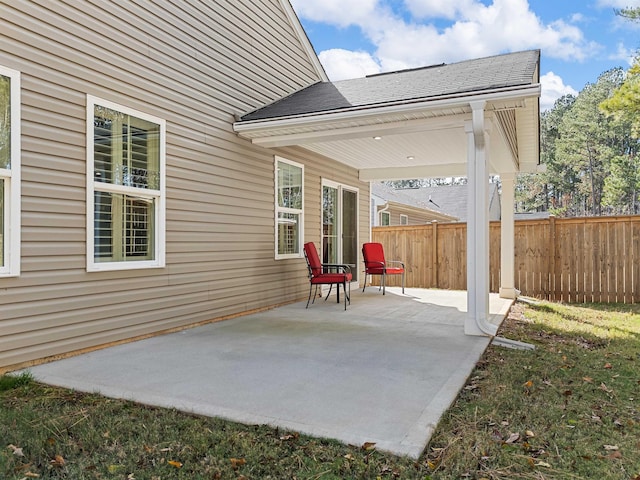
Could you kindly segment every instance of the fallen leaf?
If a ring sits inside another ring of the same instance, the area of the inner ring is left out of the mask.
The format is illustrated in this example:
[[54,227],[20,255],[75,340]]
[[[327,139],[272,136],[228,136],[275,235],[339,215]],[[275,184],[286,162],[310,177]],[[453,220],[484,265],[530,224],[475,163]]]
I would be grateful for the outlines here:
[[180,468],[184,465],[181,462],[172,460],[169,460],[167,463],[172,466],[176,468]]
[[60,455],[56,455],[50,462],[50,463],[52,466],[60,468],[64,466],[66,462],[65,462],[64,458]]
[[132,473],[127,476],[127,480],[136,480],[133,473]]
[[348,460],[354,460],[354,459],[353,455],[349,453],[349,454],[344,455],[344,458]]
[[13,455],[15,455],[19,457],[24,457],[23,449],[12,444],[9,444],[7,448],[11,449],[13,453]]
[[507,444],[512,444],[516,442],[520,439],[520,434],[518,433],[511,433],[509,437],[505,442]]
[[41,476],[38,474],[29,471],[24,474],[25,476],[25,478],[38,478]]
[[624,426],[622,422],[619,419],[615,419],[613,423],[614,423],[614,425],[618,427],[622,427]]
[[243,458],[231,458],[230,461],[234,470],[236,470],[241,466],[246,464],[246,460]]
[[572,395],[572,390],[564,390],[563,393],[564,396],[568,396],[567,397]]
[[362,446],[361,448],[364,450],[373,450],[375,447],[376,443],[374,442],[365,442]]
[[611,369],[613,368],[612,364],[611,364],[607,362],[604,366],[605,369]]
[[525,382],[523,386],[526,388],[531,388],[533,385],[533,381],[529,380],[530,381]]
[[622,458],[622,453],[618,451],[615,451],[606,457],[609,459],[618,459]]
[[590,377],[587,376],[583,377],[583,381],[588,383],[592,383],[593,381],[594,380]]
[[608,445],[606,444],[603,446],[605,450],[610,451],[618,450],[620,448],[616,445]]
[[613,390],[608,388],[605,383],[601,383],[600,387],[599,388],[604,391],[608,393],[612,393],[613,391]]
[[299,438],[299,434],[295,433],[294,434],[290,434],[281,436],[279,440],[286,441]]
[[526,433],[526,436],[530,438],[535,437],[535,436],[534,432],[530,430],[526,430],[525,435]]
[[540,461],[534,465],[536,466],[550,468],[551,468],[551,465],[549,463]]

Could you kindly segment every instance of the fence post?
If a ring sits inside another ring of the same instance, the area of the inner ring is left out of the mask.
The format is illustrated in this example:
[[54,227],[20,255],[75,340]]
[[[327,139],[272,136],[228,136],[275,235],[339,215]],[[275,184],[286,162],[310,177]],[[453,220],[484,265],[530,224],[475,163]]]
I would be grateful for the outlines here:
[[555,216],[550,214],[549,219],[550,232],[549,239],[550,244],[549,247],[549,264],[548,268],[549,276],[549,291],[546,299],[556,301],[556,272],[555,268],[556,258],[556,235]]
[[438,232],[437,230],[438,224],[437,220],[432,220],[432,240],[431,257],[432,271],[433,271],[431,283],[432,283],[431,288],[439,288],[438,273],[439,268],[437,251],[438,247]]

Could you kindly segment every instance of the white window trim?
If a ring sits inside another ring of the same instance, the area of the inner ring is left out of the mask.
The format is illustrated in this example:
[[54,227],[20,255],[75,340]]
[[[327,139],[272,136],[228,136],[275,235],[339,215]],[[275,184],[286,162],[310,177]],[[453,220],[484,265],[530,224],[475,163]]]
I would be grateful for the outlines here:
[[10,93],[11,141],[11,169],[0,169],[0,179],[4,184],[4,213],[5,228],[3,246],[5,263],[0,268],[0,277],[15,277],[20,275],[21,249],[21,75],[19,71],[0,66],[0,74],[11,79]]
[[[141,269],[146,268],[161,268],[165,267],[166,244],[166,120],[87,94],[86,120],[87,180],[87,220],[87,227],[87,272]],[[128,194],[143,198],[157,199],[157,207],[155,211],[155,243],[154,260],[106,262],[95,262],[94,255],[94,183],[94,108],[96,104],[129,115],[160,125],[159,165],[160,183],[160,189],[144,191],[139,188],[104,183],[100,184],[100,191],[122,194]]]
[[[274,207],[275,212],[274,221],[274,251],[276,260],[298,258],[303,258],[304,231],[304,189],[305,178],[304,165],[279,156],[274,156]],[[295,209],[280,207],[278,203],[278,162],[285,163],[297,167],[301,169],[302,179],[302,209]],[[298,243],[300,251],[294,254],[280,254],[278,251],[278,227],[279,213],[291,213],[300,215],[300,227],[298,231]]]
[[[408,215],[404,214],[400,214],[400,224],[401,226],[405,226],[408,225]],[[404,219],[404,224],[403,222]]]

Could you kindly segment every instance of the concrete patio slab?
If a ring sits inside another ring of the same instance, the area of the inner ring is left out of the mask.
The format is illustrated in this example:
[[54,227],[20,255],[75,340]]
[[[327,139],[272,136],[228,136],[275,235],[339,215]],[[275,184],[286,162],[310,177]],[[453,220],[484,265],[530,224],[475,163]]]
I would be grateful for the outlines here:
[[[490,342],[490,338],[466,336],[463,332],[466,304],[466,292],[408,289],[403,296],[398,288],[388,288],[385,297],[374,287],[364,292],[352,290],[352,301],[346,312],[332,300],[319,300],[305,310],[305,302],[104,349],[30,368],[36,380],[49,384],[210,416],[221,417],[247,424],[265,424],[357,445],[374,441],[378,449],[415,458],[420,456],[441,416],[456,397],[479,358]],[[493,322],[499,323],[504,319],[512,302],[492,295],[490,303]]]

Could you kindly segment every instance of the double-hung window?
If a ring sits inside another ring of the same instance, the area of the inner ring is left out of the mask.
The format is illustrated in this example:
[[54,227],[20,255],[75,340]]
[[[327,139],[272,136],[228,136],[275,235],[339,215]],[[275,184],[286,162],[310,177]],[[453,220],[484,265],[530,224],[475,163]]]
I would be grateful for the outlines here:
[[303,218],[303,193],[304,171],[303,165],[275,156],[275,194],[276,198],[275,211],[275,224],[276,248],[275,255],[276,259],[291,258],[299,258],[302,254],[303,231],[304,227]]
[[115,270],[120,269],[163,267],[165,263],[165,133],[166,125],[165,120],[100,99],[87,96],[87,150],[88,154],[87,197],[87,254],[89,271]]
[[20,272],[20,159],[21,154],[20,141],[20,72],[0,66],[0,276],[18,276]]

